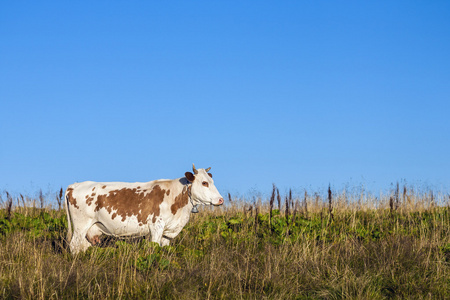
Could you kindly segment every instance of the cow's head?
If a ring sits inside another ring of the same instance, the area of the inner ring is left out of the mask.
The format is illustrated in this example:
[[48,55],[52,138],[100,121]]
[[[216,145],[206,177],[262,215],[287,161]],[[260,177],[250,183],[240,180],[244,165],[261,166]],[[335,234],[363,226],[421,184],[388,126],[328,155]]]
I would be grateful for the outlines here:
[[214,184],[211,173],[207,172],[212,168],[204,169],[196,169],[193,163],[193,173],[189,172],[185,173],[186,178],[191,184],[191,197],[195,204],[203,204],[222,205],[224,202],[223,198],[218,191]]

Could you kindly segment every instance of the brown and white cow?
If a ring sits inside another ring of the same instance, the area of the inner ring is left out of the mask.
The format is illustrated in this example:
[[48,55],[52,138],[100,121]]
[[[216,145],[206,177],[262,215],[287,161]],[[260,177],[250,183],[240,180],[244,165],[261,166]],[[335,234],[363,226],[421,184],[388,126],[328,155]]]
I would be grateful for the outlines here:
[[224,201],[214,184],[211,173],[207,173],[210,169],[196,169],[193,164],[193,173],[187,171],[184,177],[172,180],[158,180],[142,183],[135,183],[113,182],[104,183],[88,181],[69,185],[65,193],[66,201],[66,211],[68,219],[68,232],[67,239],[70,243],[70,251],[75,254],[86,249],[100,241],[99,237],[103,234],[119,237],[142,236],[151,234],[151,240],[163,246],[169,244],[170,240],[178,235],[189,220],[191,211],[195,213],[197,204],[222,205]]

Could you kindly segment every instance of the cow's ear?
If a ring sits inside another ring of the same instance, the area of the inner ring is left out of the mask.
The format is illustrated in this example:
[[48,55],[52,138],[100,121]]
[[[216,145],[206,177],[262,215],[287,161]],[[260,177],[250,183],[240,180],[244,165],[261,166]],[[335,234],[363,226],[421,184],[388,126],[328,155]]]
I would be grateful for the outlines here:
[[208,173],[208,175],[212,178],[213,177],[211,173]]
[[195,176],[190,172],[186,172],[185,175],[185,176],[189,182],[193,182],[195,180]]

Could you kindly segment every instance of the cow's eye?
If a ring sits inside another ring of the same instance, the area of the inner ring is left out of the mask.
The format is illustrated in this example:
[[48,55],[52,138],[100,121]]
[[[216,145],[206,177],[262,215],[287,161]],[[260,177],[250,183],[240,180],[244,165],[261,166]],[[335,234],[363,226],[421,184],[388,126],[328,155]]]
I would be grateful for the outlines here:
[[203,186],[208,187],[209,187],[209,186],[208,182],[204,181],[202,183]]

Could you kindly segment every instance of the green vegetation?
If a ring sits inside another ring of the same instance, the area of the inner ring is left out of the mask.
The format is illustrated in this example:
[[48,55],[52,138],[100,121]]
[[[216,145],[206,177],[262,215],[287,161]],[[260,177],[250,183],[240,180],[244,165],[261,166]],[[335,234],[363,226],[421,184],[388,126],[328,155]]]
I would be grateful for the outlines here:
[[344,193],[324,202],[317,196],[294,200],[286,196],[286,201],[274,210],[275,190],[270,201],[251,205],[234,201],[224,208],[206,208],[194,216],[182,232],[168,247],[161,247],[144,239],[123,240],[104,238],[100,247],[91,247],[88,251],[77,256],[71,255],[65,242],[67,223],[64,210],[45,207],[36,208],[24,202],[22,206],[13,206],[7,201],[0,211],[0,299],[64,299],[85,298],[89,299],[150,298],[177,299],[215,298],[324,299],[355,298],[359,299],[408,298],[449,299],[450,295],[450,208],[447,202],[436,206],[434,196],[408,194],[386,197],[381,201],[369,196],[358,202]]

